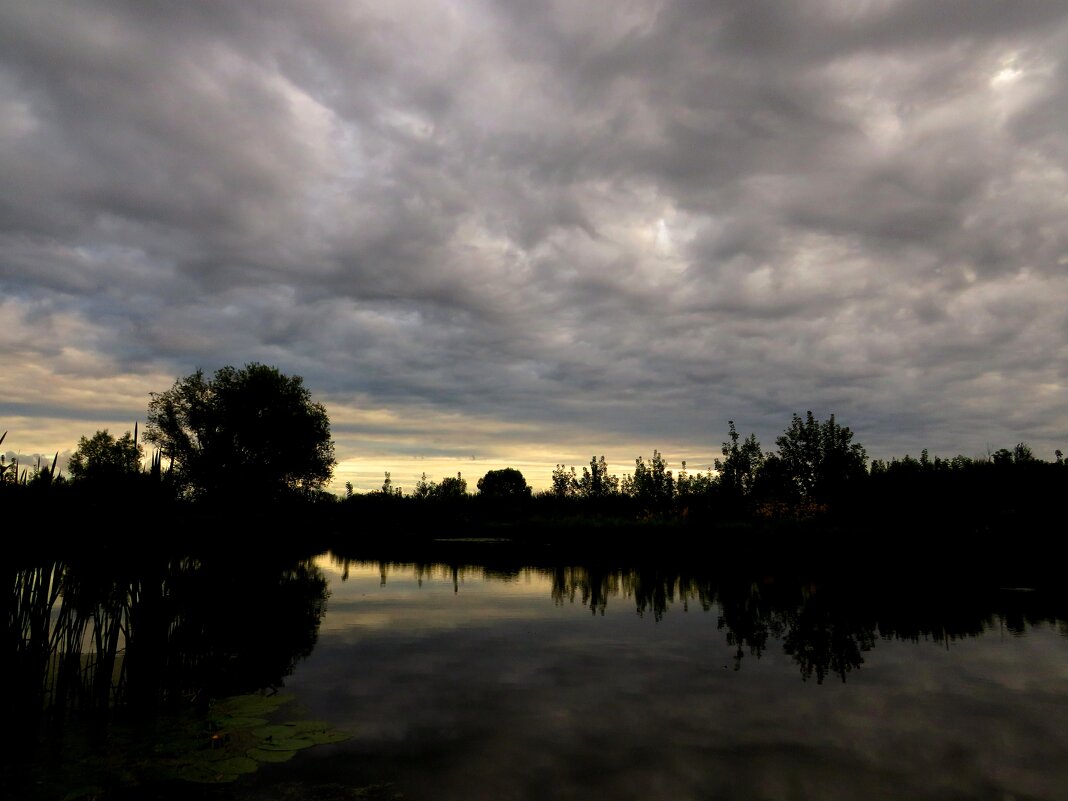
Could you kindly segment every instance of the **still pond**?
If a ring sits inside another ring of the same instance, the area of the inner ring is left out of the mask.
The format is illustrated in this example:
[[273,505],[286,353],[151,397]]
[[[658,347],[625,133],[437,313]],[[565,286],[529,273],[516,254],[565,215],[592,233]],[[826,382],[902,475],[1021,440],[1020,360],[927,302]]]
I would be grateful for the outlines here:
[[[965,799],[1064,801],[1068,796],[1068,621],[1064,596],[1030,588],[983,586],[944,588],[890,581],[841,585],[772,577],[723,578],[686,570],[414,564],[350,561],[324,555],[295,567],[275,568],[272,581],[248,578],[237,563],[217,572],[218,586],[194,582],[200,564],[154,574],[172,587],[159,598],[216,598],[199,612],[169,608],[161,665],[183,665],[180,681],[157,669],[150,692],[180,695],[249,691],[252,685],[280,687],[292,716],[321,723],[329,737],[275,765],[269,761],[222,786],[170,782],[138,785],[129,771],[111,787],[98,775],[85,796],[268,799],[404,798],[413,801],[592,799],[703,799],[794,800]],[[146,630],[126,605],[127,662],[134,661],[134,632]],[[144,702],[130,663],[125,703]],[[57,792],[36,773],[36,794]],[[180,647],[204,652],[177,659],[171,651]],[[27,777],[9,769],[9,789]],[[179,634],[201,616],[194,636]]]

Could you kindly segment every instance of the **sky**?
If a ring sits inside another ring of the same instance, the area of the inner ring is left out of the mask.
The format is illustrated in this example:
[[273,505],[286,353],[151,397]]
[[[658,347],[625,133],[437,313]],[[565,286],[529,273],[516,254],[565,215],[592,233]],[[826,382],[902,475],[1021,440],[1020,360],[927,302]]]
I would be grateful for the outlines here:
[[1068,445],[1068,8],[1062,0],[704,0],[215,2],[0,0],[0,430],[7,455],[69,454],[83,435],[143,426],[149,398],[195,370],[262,362],[299,376],[329,412],[338,460],[334,485],[373,489],[387,469],[408,490],[423,471],[435,479],[461,471],[471,484],[488,469],[517,466],[535,486],[546,486],[556,462],[580,466],[601,453],[620,475],[658,448],[673,467],[708,468],[732,421],[771,449],[793,413],[835,414],[875,458],[931,453],[978,456],[1025,441],[1045,460]]

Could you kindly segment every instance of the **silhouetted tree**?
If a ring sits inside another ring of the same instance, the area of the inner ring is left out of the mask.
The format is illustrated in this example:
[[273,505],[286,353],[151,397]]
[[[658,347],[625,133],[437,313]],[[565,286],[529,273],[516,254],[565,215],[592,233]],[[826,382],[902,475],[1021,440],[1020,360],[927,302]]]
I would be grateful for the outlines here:
[[1011,466],[1014,460],[1014,452],[1006,448],[1001,448],[993,453],[990,457],[991,462],[995,465],[1004,467]]
[[608,474],[607,465],[603,455],[598,459],[592,456],[589,468],[584,467],[582,478],[578,480],[577,491],[582,497],[591,498],[599,498],[614,495],[619,492],[619,480],[616,476]]
[[755,479],[752,497],[759,502],[791,502],[797,499],[797,487],[783,460],[776,454],[769,454],[764,459]]
[[[390,472],[386,471],[384,475],[384,480],[380,490],[376,494],[382,497],[393,498],[403,498],[403,491],[401,487],[394,487]],[[352,493],[351,481],[346,486],[347,497],[351,497]]]
[[177,380],[171,389],[151,395],[145,439],[157,445],[171,461],[180,487],[193,497],[213,497],[249,491],[264,499],[317,491],[330,479],[335,461],[326,408],[313,401],[300,376],[288,377],[273,367],[252,362],[241,369],[225,366],[208,379],[201,370]]
[[528,498],[531,494],[531,490],[521,472],[513,468],[502,469],[489,471],[476,482],[480,495],[488,498],[509,499]]
[[1032,450],[1028,444],[1020,442],[1013,448],[1013,462],[1017,464],[1026,463],[1033,463],[1038,461],[1034,455]]
[[674,498],[674,479],[671,471],[667,470],[667,463],[659,452],[654,449],[652,459],[647,464],[641,456],[635,460],[635,473],[623,479],[623,491],[649,507],[662,507]]
[[577,494],[579,484],[574,467],[568,468],[561,464],[557,464],[553,472],[550,494],[554,497],[558,499],[573,497]]
[[709,497],[717,484],[711,468],[704,472],[689,473],[687,469],[687,462],[683,460],[676,479],[675,484],[676,496],[681,499],[690,499],[703,496]]
[[467,483],[459,472],[455,478],[449,477],[444,478],[441,483],[437,486],[434,496],[442,499],[463,497],[467,495]]
[[429,480],[425,471],[416,483],[412,497],[419,500],[457,498],[467,496],[467,483],[459,472],[455,478],[446,477],[439,483]]
[[68,463],[68,472],[74,481],[84,480],[105,481],[118,479],[124,476],[137,475],[141,469],[142,448],[128,431],[117,439],[105,429],[96,432],[91,438],[81,437],[74,453]]
[[751,434],[747,439],[740,443],[740,438],[733,421],[728,421],[729,429],[729,442],[724,442],[722,446],[723,460],[715,459],[715,466],[719,474],[720,485],[725,497],[735,502],[748,497],[752,493],[757,476],[764,461],[764,455],[755,434]]
[[798,494],[803,499],[823,502],[837,496],[847,484],[865,476],[866,452],[861,444],[852,442],[853,432],[847,427],[837,424],[833,414],[823,424],[816,420],[810,410],[804,419],[794,414],[790,425],[776,441],[783,470],[792,480]]

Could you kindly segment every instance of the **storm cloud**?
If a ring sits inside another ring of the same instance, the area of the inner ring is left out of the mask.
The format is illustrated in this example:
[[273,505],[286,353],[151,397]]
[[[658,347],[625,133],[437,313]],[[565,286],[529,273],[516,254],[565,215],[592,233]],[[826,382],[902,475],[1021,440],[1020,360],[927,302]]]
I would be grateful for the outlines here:
[[1026,440],[1046,459],[1068,434],[1068,7],[1060,0],[914,0],[477,2],[133,3],[115,2],[0,2],[0,360],[5,380],[1,425],[25,450],[63,450],[98,423],[131,426],[155,391],[195,369],[262,361],[299,375],[331,412],[343,477],[420,459],[526,465],[538,482],[556,461],[580,461],[596,450],[621,463],[658,446],[670,458],[710,464],[731,419],[769,444],[794,412],[837,413],[876,457],[931,451],[975,455]]

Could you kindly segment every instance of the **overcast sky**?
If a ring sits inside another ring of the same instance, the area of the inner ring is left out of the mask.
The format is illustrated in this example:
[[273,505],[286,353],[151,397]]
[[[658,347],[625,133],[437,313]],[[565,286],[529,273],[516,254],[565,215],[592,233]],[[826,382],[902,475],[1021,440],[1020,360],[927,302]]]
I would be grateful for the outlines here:
[[489,467],[516,466],[543,485],[557,461],[579,465],[602,452],[619,471],[658,447],[674,466],[708,467],[732,420],[771,447],[793,412],[835,413],[874,456],[980,454],[1026,440],[1043,459],[1068,446],[1068,8],[1064,0],[713,0],[281,2],[0,2],[0,431],[10,430],[3,451],[62,453],[99,427],[119,434],[144,417],[149,397],[195,369],[260,361],[301,377],[330,413],[340,464],[336,477],[369,489],[386,468],[408,489],[424,468],[433,479],[461,470],[472,482]]

